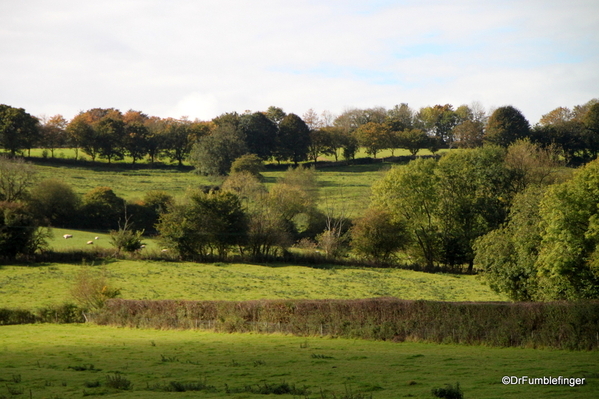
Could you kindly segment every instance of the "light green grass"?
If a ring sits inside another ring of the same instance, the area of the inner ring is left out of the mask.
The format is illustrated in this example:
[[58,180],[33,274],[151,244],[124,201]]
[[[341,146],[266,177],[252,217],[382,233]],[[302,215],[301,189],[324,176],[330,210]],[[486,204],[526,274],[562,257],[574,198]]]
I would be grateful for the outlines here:
[[[39,180],[56,179],[61,180],[71,186],[78,194],[82,195],[99,186],[108,186],[119,196],[128,200],[138,200],[143,198],[148,191],[157,190],[163,190],[180,199],[188,190],[207,185],[213,185],[222,183],[222,179],[213,179],[195,174],[191,171],[172,168],[150,169],[130,169],[126,165],[85,167],[66,165],[36,165]],[[377,162],[376,164],[332,167],[324,167],[317,169],[318,180],[321,188],[320,205],[322,209],[335,205],[339,208],[344,207],[345,212],[356,216],[368,206],[370,199],[370,188],[375,181],[380,179],[392,165]],[[263,173],[267,188],[275,183],[286,172],[268,170]]]
[[[51,228],[52,236],[48,241],[49,248],[56,251],[85,250],[94,248],[115,249],[111,242],[110,234],[106,232],[69,229]],[[146,237],[141,241],[146,246],[145,251],[160,250],[161,248],[157,239]],[[62,236],[69,234],[74,237],[66,239]],[[93,244],[87,244],[90,240]]]
[[319,269],[302,266],[271,266],[244,264],[204,264],[180,262],[142,261],[108,261],[101,265],[48,264],[33,266],[0,266],[0,307],[31,309],[37,307],[61,303],[71,300],[69,292],[77,273],[84,268],[94,268],[107,274],[113,286],[121,289],[122,297],[128,299],[242,300],[265,299],[350,299],[392,296],[404,299],[415,299],[450,301],[506,301],[507,297],[495,293],[475,276],[458,276],[442,274],[433,274],[397,269],[355,268]]
[[58,179],[70,185],[77,193],[82,195],[99,186],[108,186],[119,196],[129,200],[142,199],[146,193],[153,190],[160,190],[165,191],[176,197],[180,197],[189,189],[197,188],[202,185],[211,184],[210,180],[186,170],[173,169],[128,169],[124,167],[95,167],[91,168],[60,165],[62,166],[36,165],[39,180],[52,179]]
[[[259,398],[265,396],[246,393],[226,394],[225,383],[232,389],[243,389],[246,385],[288,383],[311,390],[310,398],[320,398],[320,388],[331,398],[334,392],[339,398],[348,386],[355,392],[371,394],[374,399],[393,399],[402,397],[431,398],[431,389],[459,382],[466,398],[596,398],[599,391],[599,368],[595,352],[574,352],[505,348],[507,349],[413,343],[398,343],[326,338],[307,338],[277,335],[221,334],[198,331],[172,331],[138,330],[87,325],[43,325],[0,326],[0,379],[0,394],[9,397],[8,388],[22,389],[24,398],[37,398],[79,398],[86,394],[110,394],[122,398]],[[586,378],[587,385],[579,386],[502,385],[501,378],[506,375],[538,377],[557,376]],[[172,381],[182,382],[203,381],[215,387],[217,392],[197,392],[171,393],[146,391],[148,385],[167,384]],[[133,390],[117,393],[104,387],[106,376],[119,372],[133,383]],[[85,388],[84,382],[99,381],[102,385],[96,388]],[[94,370],[78,371],[74,369],[85,365]],[[275,395],[283,399],[292,399],[292,395]]]

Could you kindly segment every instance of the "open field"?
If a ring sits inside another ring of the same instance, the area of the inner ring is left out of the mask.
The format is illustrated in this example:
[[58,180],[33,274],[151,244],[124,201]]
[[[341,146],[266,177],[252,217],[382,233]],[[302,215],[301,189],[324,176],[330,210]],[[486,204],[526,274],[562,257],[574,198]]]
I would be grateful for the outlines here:
[[[164,168],[132,168],[125,164],[111,165],[104,165],[100,164],[88,167],[56,164],[36,164],[39,180],[54,178],[61,180],[73,187],[74,191],[82,195],[98,186],[108,186],[119,196],[129,200],[141,199],[150,190],[163,190],[176,197],[182,197],[188,189],[198,188],[199,186],[221,184],[222,179],[211,179],[195,174],[190,169]],[[376,163],[376,164],[330,167],[318,169],[318,177],[321,187],[321,207],[333,204],[348,204],[346,211],[361,211],[368,206],[371,186],[373,182],[381,178],[384,172],[392,166],[387,163]],[[267,187],[275,183],[277,179],[283,175],[284,171],[267,170],[263,173]]]
[[[71,398],[120,392],[117,397],[132,398],[258,398],[264,396],[245,391],[247,387],[255,390],[266,385],[273,387],[286,383],[305,393],[276,395],[281,398],[321,398],[320,389],[329,399],[335,393],[339,398],[347,389],[379,399],[406,397],[432,398],[431,389],[459,382],[466,398],[596,398],[599,391],[599,369],[595,352],[578,352],[405,343],[399,343],[323,338],[307,338],[278,335],[220,334],[198,331],[177,331],[137,330],[89,325],[61,325],[40,324],[0,327],[2,338],[0,345],[0,396],[21,391],[25,397],[42,398]],[[581,386],[503,385],[500,378],[507,376],[552,377],[584,377],[586,384]],[[107,377],[116,374],[132,382],[132,389],[117,391],[106,386]],[[182,393],[159,391],[170,388],[186,386],[204,390]]]
[[506,301],[507,297],[495,293],[475,276],[434,274],[397,269],[357,268],[332,268],[326,269],[289,265],[222,264],[201,264],[184,262],[128,261],[106,261],[103,265],[46,264],[33,266],[0,266],[0,307],[29,309],[71,301],[69,292],[76,275],[83,269],[92,269],[106,274],[113,286],[121,289],[121,297],[127,299],[241,300],[262,299],[352,299],[387,296],[392,296],[404,299],[416,299],[450,301]]
[[[87,250],[92,248],[87,242],[92,241],[93,248],[113,249],[115,248],[111,243],[111,238],[109,233],[101,231],[91,231],[70,229],[51,228],[52,236],[48,241],[50,249],[57,251],[82,250]],[[142,243],[146,246],[145,251],[156,251],[161,249],[158,240],[153,238],[144,237]],[[69,239],[63,239],[64,234],[71,234],[73,237]]]

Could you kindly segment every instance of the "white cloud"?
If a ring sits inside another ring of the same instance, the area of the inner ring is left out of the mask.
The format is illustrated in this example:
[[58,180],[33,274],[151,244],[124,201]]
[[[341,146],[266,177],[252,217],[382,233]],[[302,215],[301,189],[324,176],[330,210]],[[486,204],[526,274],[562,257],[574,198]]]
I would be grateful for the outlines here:
[[560,105],[573,106],[598,96],[599,40],[598,2],[594,1],[454,1],[296,1],[273,0],[241,1],[146,1],[136,0],[81,2],[62,0],[51,3],[33,1],[0,3],[0,12],[6,21],[0,29],[1,77],[0,102],[25,108],[33,114],[70,113],[98,106],[141,110],[154,115],[208,119],[227,111],[262,110],[273,104],[300,115],[309,108],[339,112],[348,106],[368,107],[406,102],[415,107],[451,102],[456,106],[478,100],[486,106],[512,104],[521,109],[534,124],[542,114]]

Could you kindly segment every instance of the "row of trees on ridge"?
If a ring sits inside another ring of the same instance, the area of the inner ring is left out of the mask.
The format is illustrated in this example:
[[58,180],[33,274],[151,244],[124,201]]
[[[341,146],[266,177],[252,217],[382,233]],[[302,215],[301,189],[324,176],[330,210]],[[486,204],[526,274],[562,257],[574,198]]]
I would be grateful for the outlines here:
[[476,148],[486,143],[507,147],[516,140],[526,138],[545,147],[552,146],[570,163],[577,164],[596,158],[599,151],[599,101],[594,99],[572,109],[559,107],[544,115],[533,128],[520,111],[511,106],[498,107],[489,116],[478,103],[456,107],[448,104],[424,107],[416,112],[403,102],[390,109],[379,107],[364,109],[350,109],[336,116],[326,111],[319,115],[311,110],[302,116],[286,113],[279,107],[270,107],[265,112],[226,113],[208,121],[152,117],[141,112],[131,110],[124,113],[112,108],[97,108],[82,112],[69,121],[58,115],[47,118],[35,118],[22,109],[0,104],[0,145],[13,155],[21,151],[39,147],[47,149],[53,158],[56,148],[71,147],[88,155],[93,160],[103,158],[109,162],[129,156],[133,163],[146,158],[152,163],[165,156],[180,165],[188,159],[202,174],[227,174],[233,159],[250,152],[264,160],[289,161],[296,163],[307,160],[316,161],[321,154],[352,160],[361,146],[374,158],[382,150],[406,149],[414,156],[423,148],[435,153],[442,148]]

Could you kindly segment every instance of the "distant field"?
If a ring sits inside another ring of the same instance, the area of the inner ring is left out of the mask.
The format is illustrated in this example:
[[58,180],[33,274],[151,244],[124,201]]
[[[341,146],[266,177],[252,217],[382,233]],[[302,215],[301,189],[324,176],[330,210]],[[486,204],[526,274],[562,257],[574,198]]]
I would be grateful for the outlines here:
[[[62,229],[55,228],[51,229],[53,237],[49,241],[50,248],[56,251],[89,249],[96,248],[105,248],[110,249],[115,247],[111,245],[110,233],[105,232],[100,232],[69,229]],[[156,239],[149,238],[145,238],[141,241],[146,246],[145,251],[162,249]],[[69,234],[73,236],[71,239],[63,239],[64,234]],[[94,243],[90,245],[86,243],[90,241]]]
[[202,264],[185,262],[108,260],[95,265],[67,264],[47,264],[32,266],[0,266],[0,307],[31,309],[72,300],[69,291],[79,270],[90,268],[106,274],[112,285],[121,289],[122,297],[129,299],[236,300],[302,298],[309,299],[321,299],[332,298],[347,299],[392,296],[405,299],[419,299],[449,301],[506,301],[506,297],[495,293],[475,276],[464,276],[424,273],[398,269],[352,268],[320,269],[302,266],[283,265],[227,264],[222,263]]
[[[567,398],[596,398],[599,391],[599,369],[596,352],[579,352],[409,343],[378,342],[358,340],[250,334],[220,334],[198,331],[176,331],[136,330],[88,325],[64,325],[39,324],[0,327],[0,397],[43,398],[79,398],[83,396],[112,394],[124,398],[246,398],[275,397],[284,399],[301,398],[322,399],[321,392],[329,399],[342,397],[349,390],[362,398],[391,399],[404,397],[432,398],[431,389],[459,382],[466,398],[504,399]],[[502,385],[503,376],[555,377],[559,376],[586,378],[586,386]],[[256,390],[265,386],[280,386],[285,383],[309,391],[301,395],[261,395],[244,392],[247,387]],[[117,374],[132,383],[132,390],[119,391],[106,387],[107,377]],[[199,388],[204,384],[208,389],[192,392],[163,392],[164,387],[182,386],[193,383]]]
[[[164,190],[176,197],[182,197],[188,189],[198,188],[200,186],[220,184],[223,179],[211,179],[207,177],[198,175],[187,169],[182,170],[175,168],[135,169],[123,164],[109,166],[101,164],[89,167],[55,164],[57,165],[39,164],[35,166],[39,173],[37,177],[41,180],[53,178],[61,180],[73,187],[76,192],[82,195],[98,186],[109,186],[117,195],[129,200],[141,199],[150,190]],[[387,163],[377,163],[373,164],[332,167],[322,167],[318,169],[318,177],[321,187],[321,196],[320,205],[323,210],[332,204],[346,207],[345,212],[349,212],[356,216],[368,206],[370,199],[370,188],[375,180],[379,180],[392,165]],[[275,183],[285,172],[268,170],[263,173],[267,187]]]

